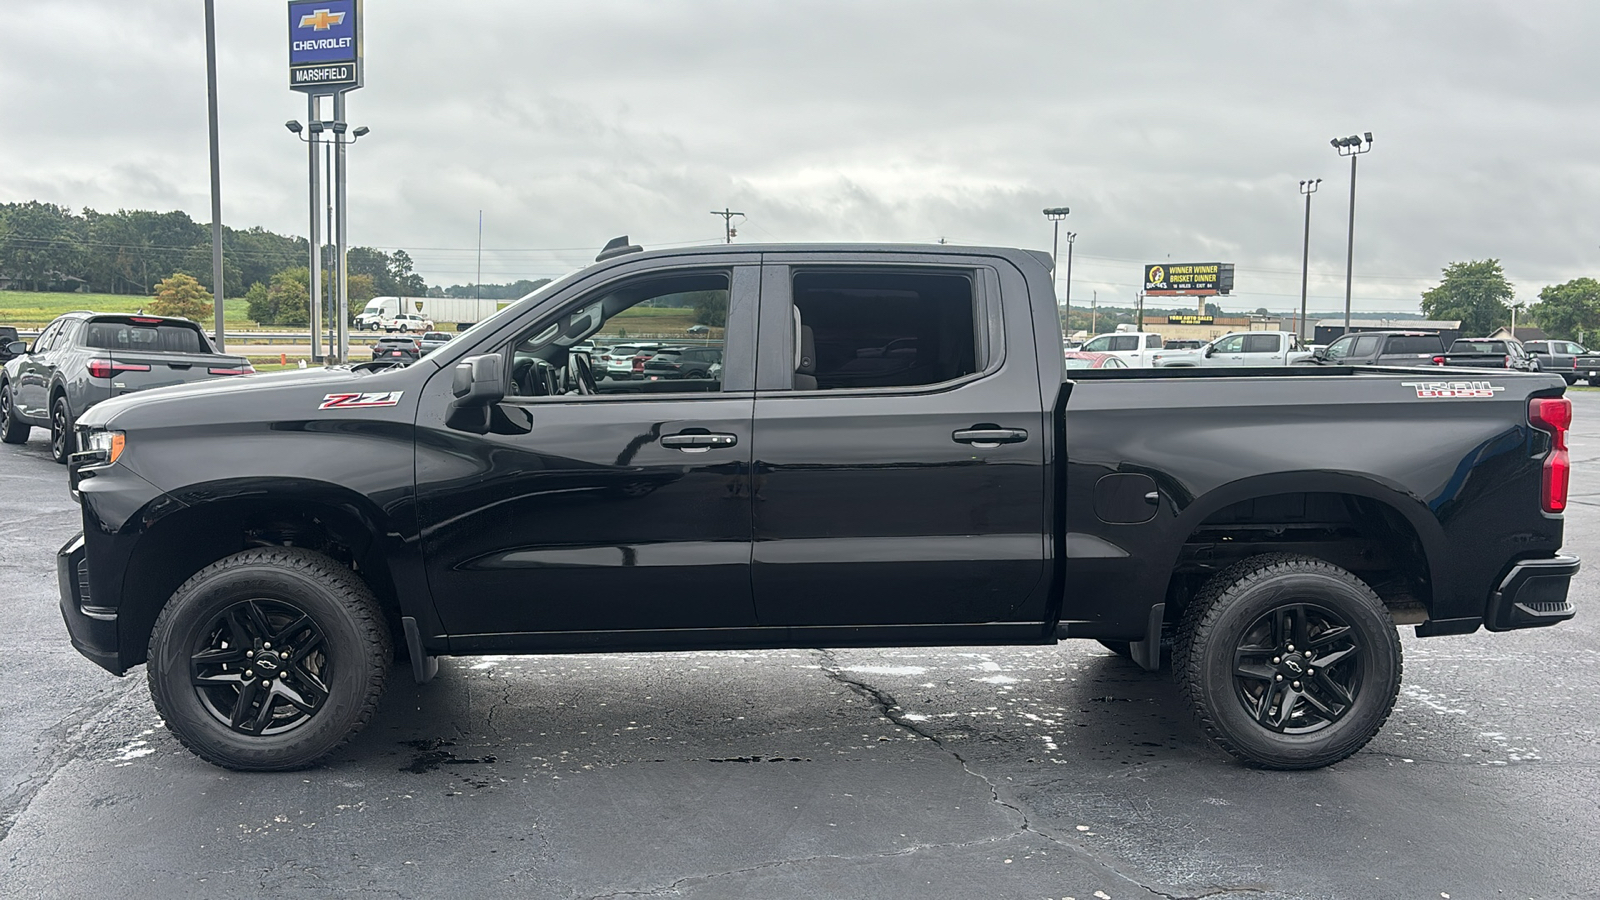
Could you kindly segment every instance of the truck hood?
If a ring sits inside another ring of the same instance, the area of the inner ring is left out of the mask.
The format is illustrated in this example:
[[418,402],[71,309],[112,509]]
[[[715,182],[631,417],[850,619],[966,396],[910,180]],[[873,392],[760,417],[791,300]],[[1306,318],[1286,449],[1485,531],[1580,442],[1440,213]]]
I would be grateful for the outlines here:
[[169,412],[181,410],[181,417],[188,422],[224,421],[255,416],[252,407],[265,400],[287,399],[296,393],[306,394],[306,401],[293,401],[295,405],[304,405],[309,414],[317,409],[316,401],[328,393],[349,392],[410,391],[439,368],[430,361],[403,368],[375,371],[355,371],[346,366],[330,366],[230,377],[143,391],[107,400],[88,409],[76,423],[82,427],[136,427],[147,424],[168,424]]

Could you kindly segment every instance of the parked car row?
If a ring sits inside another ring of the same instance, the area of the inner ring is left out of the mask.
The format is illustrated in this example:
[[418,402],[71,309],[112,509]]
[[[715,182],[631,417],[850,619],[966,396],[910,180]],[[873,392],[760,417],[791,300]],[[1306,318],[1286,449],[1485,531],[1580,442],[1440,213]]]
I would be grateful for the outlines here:
[[1106,367],[1103,362],[1085,363],[1083,358],[1111,357],[1128,367],[1303,366],[1472,367],[1560,373],[1569,385],[1583,379],[1600,387],[1600,354],[1592,354],[1576,342],[1553,340],[1522,342],[1508,338],[1461,338],[1446,349],[1438,332],[1400,330],[1353,333],[1342,336],[1325,347],[1305,347],[1293,332],[1266,330],[1230,333],[1209,341],[1167,341],[1154,332],[1122,331],[1093,337],[1080,346],[1063,348],[1068,368]]
[[590,351],[595,378],[607,378],[615,380],[652,380],[682,378],[715,378],[721,373],[722,348],[718,346],[665,346],[654,343],[623,343],[606,346],[591,345]]

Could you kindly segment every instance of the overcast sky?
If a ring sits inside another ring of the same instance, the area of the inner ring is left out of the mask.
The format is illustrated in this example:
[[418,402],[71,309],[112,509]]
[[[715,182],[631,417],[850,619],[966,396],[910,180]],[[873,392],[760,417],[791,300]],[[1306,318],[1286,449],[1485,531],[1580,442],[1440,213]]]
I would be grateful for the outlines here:
[[[1311,312],[1342,310],[1350,164],[1328,145],[1332,137],[1371,130],[1376,144],[1359,162],[1355,259],[1356,310],[1409,310],[1449,261],[1498,257],[1527,302],[1545,285],[1595,273],[1600,256],[1599,4],[1591,2],[1266,2],[1222,4],[1131,2],[904,2],[366,0],[366,87],[350,95],[350,122],[373,130],[350,154],[350,243],[409,250],[430,284],[472,282],[479,210],[484,218],[484,282],[552,276],[588,261],[606,240],[624,232],[647,247],[721,240],[721,207],[746,212],[737,241],[937,241],[1050,248],[1042,206],[1070,206],[1063,229],[1076,232],[1072,300],[1128,304],[1139,286],[1141,262],[1233,261],[1239,270],[1228,310],[1298,306],[1303,207],[1298,181],[1323,177],[1311,215]],[[36,199],[74,207],[180,209],[209,222],[202,0],[0,0],[0,202]],[[286,4],[277,0],[217,0],[224,221],[304,235],[306,152],[281,123],[306,117],[306,101],[287,87]]]

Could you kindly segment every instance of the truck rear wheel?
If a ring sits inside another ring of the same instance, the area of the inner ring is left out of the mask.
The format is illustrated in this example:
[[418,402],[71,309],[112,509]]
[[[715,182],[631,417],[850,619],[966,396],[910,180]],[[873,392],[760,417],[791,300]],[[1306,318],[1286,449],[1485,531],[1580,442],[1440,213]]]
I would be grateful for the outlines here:
[[155,707],[182,744],[206,761],[226,768],[251,771],[289,770],[312,765],[348,741],[375,713],[392,654],[389,631],[373,593],[354,573],[321,554],[298,548],[272,547],[248,550],[220,560],[191,577],[177,590],[158,616],[149,641],[148,680]]
[[1398,694],[1402,669],[1402,650],[1391,615],[1370,587],[1348,571],[1316,558],[1275,552],[1243,560],[1212,579],[1184,612],[1174,651],[1174,672],[1208,735],[1227,752],[1252,765],[1276,769],[1311,769],[1339,762],[1364,747],[1385,723]]

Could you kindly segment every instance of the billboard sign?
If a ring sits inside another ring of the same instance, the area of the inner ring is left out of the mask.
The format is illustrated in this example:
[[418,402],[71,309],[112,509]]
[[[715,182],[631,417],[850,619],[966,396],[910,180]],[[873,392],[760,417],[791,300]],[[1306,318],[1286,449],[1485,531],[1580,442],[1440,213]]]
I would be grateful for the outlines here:
[[1172,263],[1145,265],[1144,270],[1144,292],[1148,295],[1164,296],[1186,295],[1190,296],[1227,294],[1232,291],[1234,279],[1234,264],[1212,263]]
[[1215,324],[1214,316],[1206,315],[1174,314],[1167,316],[1167,324],[1172,325],[1211,325]]
[[362,87],[362,63],[361,0],[291,0],[288,5],[290,87],[294,90],[317,94],[330,94]]

